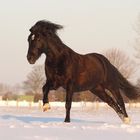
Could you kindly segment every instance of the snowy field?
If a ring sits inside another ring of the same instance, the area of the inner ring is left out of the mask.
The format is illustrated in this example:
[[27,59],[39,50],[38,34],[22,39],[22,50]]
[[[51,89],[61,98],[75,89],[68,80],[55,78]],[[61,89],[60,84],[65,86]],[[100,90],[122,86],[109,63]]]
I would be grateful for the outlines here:
[[96,106],[85,106],[80,107],[76,105],[72,107],[71,114],[71,123],[65,123],[63,122],[65,114],[65,109],[62,105],[56,106],[52,105],[51,109],[47,112],[42,112],[42,110],[37,107],[20,107],[0,106],[0,140],[86,140],[136,140],[140,138],[140,108],[136,107],[130,107],[132,108],[127,107],[127,111],[131,119],[131,124],[127,125],[123,124],[114,111],[106,106],[94,107]]

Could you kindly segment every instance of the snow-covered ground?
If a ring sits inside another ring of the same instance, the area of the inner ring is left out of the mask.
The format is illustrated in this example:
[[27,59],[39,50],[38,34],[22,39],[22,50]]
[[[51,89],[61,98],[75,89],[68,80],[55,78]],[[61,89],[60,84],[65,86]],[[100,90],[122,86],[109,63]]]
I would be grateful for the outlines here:
[[65,108],[62,106],[52,106],[51,110],[47,112],[43,112],[37,107],[20,107],[0,106],[0,140],[86,140],[136,140],[140,138],[140,108],[127,108],[127,111],[132,121],[130,125],[123,124],[114,111],[106,106],[100,106],[98,109],[93,106],[85,107],[73,106],[71,112],[71,123],[65,123],[63,122],[65,115]]

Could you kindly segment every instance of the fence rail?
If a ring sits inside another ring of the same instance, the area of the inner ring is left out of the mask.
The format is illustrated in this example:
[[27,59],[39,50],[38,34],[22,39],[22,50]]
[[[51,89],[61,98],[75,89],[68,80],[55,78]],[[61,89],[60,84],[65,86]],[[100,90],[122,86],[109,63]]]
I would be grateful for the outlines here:
[[[30,108],[35,107],[39,107],[37,108],[42,109],[42,101],[37,102],[37,103],[25,101],[7,101],[9,100],[5,101],[1,100],[0,103],[0,107],[28,107]],[[100,102],[85,102],[81,101],[83,102],[74,102],[72,103],[72,107],[90,108],[97,110],[101,108],[109,108],[109,107],[106,103]],[[65,102],[50,102],[50,106],[53,107],[65,107]],[[131,109],[132,108],[140,108],[140,103],[127,103],[125,104],[127,108]]]

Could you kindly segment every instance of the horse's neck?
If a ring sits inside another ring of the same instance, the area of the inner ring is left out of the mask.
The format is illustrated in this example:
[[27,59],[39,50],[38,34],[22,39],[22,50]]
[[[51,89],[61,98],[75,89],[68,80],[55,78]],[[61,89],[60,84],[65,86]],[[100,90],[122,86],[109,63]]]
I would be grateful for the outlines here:
[[72,57],[78,56],[79,55],[63,43],[59,37],[57,36],[53,37],[55,38],[50,37],[48,38],[47,43],[48,50],[47,53],[47,59],[53,63],[57,63],[57,61],[61,60],[63,58],[67,59],[67,60]]
[[47,46],[49,50],[50,55],[53,55],[54,57],[58,57],[60,54],[66,50],[71,49],[67,47],[61,40],[57,35],[52,35],[54,36],[49,36],[47,39]]

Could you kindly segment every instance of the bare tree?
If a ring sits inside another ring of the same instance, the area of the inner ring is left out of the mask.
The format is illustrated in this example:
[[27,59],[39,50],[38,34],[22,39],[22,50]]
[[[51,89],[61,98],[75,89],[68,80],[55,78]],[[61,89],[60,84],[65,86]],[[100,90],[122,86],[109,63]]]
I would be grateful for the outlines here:
[[137,21],[135,25],[134,29],[137,35],[137,38],[136,36],[134,47],[136,51],[136,57],[139,58],[140,58],[140,13],[137,20]]
[[133,75],[135,72],[136,71],[135,66],[135,62],[128,57],[125,53],[120,50],[115,48],[116,49],[110,49],[105,52],[105,55],[108,59],[121,73],[126,79],[130,79]]
[[0,95],[3,95],[8,92],[12,92],[10,91],[12,90],[10,86],[6,84],[0,83]]
[[27,76],[27,80],[23,82],[25,83],[23,83],[24,85],[24,89],[29,92],[32,92],[34,94],[40,94],[42,91],[42,87],[45,81],[45,74],[44,69],[42,65],[36,65],[38,66],[34,66],[32,70]]

